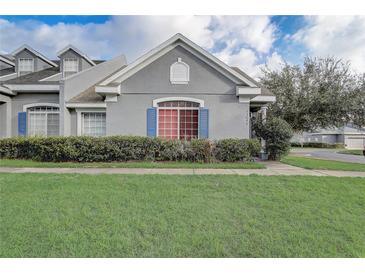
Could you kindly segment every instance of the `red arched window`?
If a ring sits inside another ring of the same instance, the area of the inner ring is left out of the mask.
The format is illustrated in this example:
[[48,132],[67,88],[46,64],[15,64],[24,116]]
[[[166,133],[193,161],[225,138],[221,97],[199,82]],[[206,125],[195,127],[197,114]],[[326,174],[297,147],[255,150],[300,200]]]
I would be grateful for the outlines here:
[[196,102],[184,101],[167,101],[158,103],[158,136],[162,138],[171,139],[189,140],[198,138],[199,120],[199,108],[200,104]]

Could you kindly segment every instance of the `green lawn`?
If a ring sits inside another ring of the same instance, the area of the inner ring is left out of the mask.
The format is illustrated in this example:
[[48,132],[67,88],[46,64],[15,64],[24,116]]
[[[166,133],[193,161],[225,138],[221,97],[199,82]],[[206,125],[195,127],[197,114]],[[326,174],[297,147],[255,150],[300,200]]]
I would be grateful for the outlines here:
[[361,150],[342,150],[337,153],[339,153],[343,154],[358,155],[363,155],[363,151]]
[[294,176],[222,176],[132,175],[30,174],[10,174],[2,173],[0,179],[0,257],[365,257],[365,178],[349,178]]
[[313,169],[332,170],[355,171],[364,171],[365,173],[365,164],[344,162],[328,160],[316,159],[307,157],[287,156],[280,161],[283,162],[283,163],[308,169]]
[[181,162],[146,162],[100,162],[84,163],[74,162],[40,162],[29,160],[4,159],[0,159],[0,167],[29,167],[66,168],[185,168],[189,169],[198,168],[208,169],[206,168],[221,169],[261,169],[265,168],[265,164],[254,162],[231,162],[203,163]]

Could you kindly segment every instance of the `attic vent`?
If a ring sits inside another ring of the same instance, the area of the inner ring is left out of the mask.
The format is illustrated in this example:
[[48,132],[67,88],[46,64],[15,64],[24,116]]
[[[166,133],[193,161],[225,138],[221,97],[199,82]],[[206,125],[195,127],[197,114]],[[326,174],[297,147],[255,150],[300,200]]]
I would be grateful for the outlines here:
[[181,58],[178,58],[177,62],[173,63],[170,67],[170,80],[172,84],[188,84],[189,80],[189,65],[183,62],[182,62]]

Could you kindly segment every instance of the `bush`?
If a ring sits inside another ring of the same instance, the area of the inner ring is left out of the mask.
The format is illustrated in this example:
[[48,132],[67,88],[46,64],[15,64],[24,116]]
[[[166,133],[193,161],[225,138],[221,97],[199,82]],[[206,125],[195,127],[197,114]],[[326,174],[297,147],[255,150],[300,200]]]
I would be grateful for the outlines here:
[[313,142],[304,142],[303,145],[301,143],[297,142],[292,142],[291,145],[291,147],[304,147],[321,148],[344,148],[344,145],[341,143],[337,143],[331,144],[327,143]]
[[286,155],[287,155],[290,149],[290,139],[292,138],[293,134],[292,128],[290,126],[286,121],[280,118],[274,117],[269,117],[264,124],[261,118],[257,119],[253,124],[253,129],[258,137],[263,138],[266,142],[266,148],[268,153],[269,159],[273,160],[277,160]]
[[226,161],[231,162],[238,161],[253,160],[253,157],[259,153],[260,149],[260,144],[258,140],[231,139],[224,139],[216,142],[213,152],[215,158],[220,161]]
[[177,140],[165,140],[158,138],[131,136],[89,137],[19,137],[0,139],[0,158],[21,159],[30,159],[40,161],[64,162],[68,161],[83,162],[90,162],[133,161],[177,161],[208,162],[216,160],[223,161],[250,161],[258,152],[260,147],[257,140],[251,140],[229,139],[213,142],[206,140],[193,140],[189,142]]

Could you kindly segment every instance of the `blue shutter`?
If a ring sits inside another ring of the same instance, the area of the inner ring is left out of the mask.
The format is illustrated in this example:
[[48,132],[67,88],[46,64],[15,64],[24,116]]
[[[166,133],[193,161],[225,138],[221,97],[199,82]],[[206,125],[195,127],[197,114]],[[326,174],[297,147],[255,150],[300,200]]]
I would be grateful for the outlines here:
[[199,123],[199,138],[202,139],[207,139],[209,136],[209,110],[206,108],[200,108]]
[[157,118],[157,109],[153,107],[154,108],[148,108],[147,111],[147,136],[152,137],[156,137]]
[[19,112],[18,115],[18,135],[21,136],[26,136],[27,122],[27,118],[26,120],[27,114],[26,112]]

